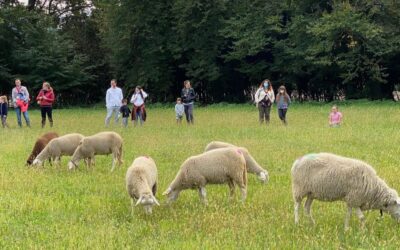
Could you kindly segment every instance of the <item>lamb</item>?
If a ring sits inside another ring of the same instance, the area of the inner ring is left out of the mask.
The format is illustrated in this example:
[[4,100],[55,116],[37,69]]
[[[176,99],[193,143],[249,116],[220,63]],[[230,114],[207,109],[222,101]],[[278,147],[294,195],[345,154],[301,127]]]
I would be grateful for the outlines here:
[[250,154],[247,149],[243,147],[239,147],[229,143],[218,141],[212,141],[206,146],[205,151],[206,152],[215,149],[220,148],[231,147],[235,147],[240,149],[244,156],[246,160],[246,165],[248,174],[249,173],[253,173],[257,175],[258,175],[258,177],[263,183],[267,183],[269,178],[268,171],[262,168],[255,160]]
[[246,198],[247,192],[247,181],[246,162],[242,152],[237,148],[230,147],[228,148],[224,148],[212,150],[196,156],[189,157],[181,166],[175,178],[163,194],[164,195],[168,195],[168,203],[169,203],[177,199],[181,191],[189,188],[198,189],[200,198],[203,203],[207,204],[205,186],[208,184],[219,184],[228,183],[230,190],[230,197],[233,197],[235,190],[235,184],[237,184],[241,190],[243,202]]
[[79,163],[81,159],[88,159],[87,163],[86,163],[89,168],[92,164],[92,161],[94,161],[94,155],[107,155],[112,153],[113,155],[112,167],[111,171],[114,171],[116,161],[118,161],[118,165],[121,165],[123,163],[122,158],[122,148],[123,140],[121,136],[117,133],[113,132],[101,132],[94,135],[83,138],[79,145],[76,149],[68,165],[69,169],[72,170],[78,167]]
[[157,189],[157,168],[155,163],[153,159],[149,157],[142,156],[135,159],[132,164],[128,169],[126,175],[126,187],[129,195],[130,195],[132,203],[132,211],[135,198],[137,201],[135,206],[140,204],[144,207],[146,214],[152,214],[152,208],[155,204],[160,205],[155,197]]
[[318,154],[309,154],[302,157],[295,161],[291,170],[292,176],[292,189],[294,204],[295,223],[299,223],[299,208],[304,197],[307,197],[304,207],[305,213],[314,224],[315,222],[311,214],[311,205],[314,199],[325,201],[334,201],[341,200],[347,203],[347,213],[345,219],[345,230],[349,229],[349,221],[354,208],[363,228],[365,224],[365,220],[362,211],[364,210],[379,209],[390,214],[396,220],[400,223],[400,200],[396,191],[390,188],[382,179],[378,177],[374,169],[366,163],[359,160],[344,157],[328,153],[320,153]]
[[33,162],[33,165],[42,165],[44,161],[51,158],[59,166],[60,157],[64,155],[68,155],[68,156],[72,155],[77,147],[78,147],[79,143],[84,137],[83,135],[77,133],[68,134],[63,136],[52,139],[35,159]]
[[[33,148],[31,153],[28,158],[26,162],[27,167],[28,166],[32,165],[33,161],[37,156],[45,147],[52,139],[59,137],[59,136],[57,133],[53,132],[48,132],[39,137],[36,141]],[[51,163],[51,161],[49,158],[49,162]]]

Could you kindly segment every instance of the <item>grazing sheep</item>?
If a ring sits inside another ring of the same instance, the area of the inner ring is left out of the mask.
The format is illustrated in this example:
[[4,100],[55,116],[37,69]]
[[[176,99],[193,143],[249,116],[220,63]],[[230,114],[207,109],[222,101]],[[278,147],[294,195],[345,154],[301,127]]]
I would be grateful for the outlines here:
[[264,183],[267,183],[269,178],[268,171],[262,168],[255,160],[250,154],[247,149],[243,147],[239,147],[229,143],[218,141],[212,141],[206,146],[205,151],[206,152],[215,149],[220,148],[231,147],[235,147],[240,148],[241,152],[242,151],[246,161],[247,172],[256,174],[260,180]]
[[363,210],[380,209],[390,214],[395,220],[400,221],[400,200],[396,191],[388,187],[386,183],[380,178],[376,174],[375,170],[368,164],[359,160],[344,157],[328,153],[320,153],[306,155],[294,162],[292,169],[292,191],[295,204],[295,223],[299,223],[299,217],[298,213],[303,198],[307,197],[304,207],[305,213],[311,220],[314,223],[311,213],[311,205],[313,200],[330,201],[343,200],[347,205],[347,214],[345,220],[345,229],[349,229],[349,221],[353,207],[356,211],[356,213],[361,222],[362,227],[364,227],[364,219]]
[[134,205],[134,199],[137,199],[136,206],[140,204],[144,207],[146,214],[152,214],[152,208],[155,204],[160,205],[155,197],[157,189],[157,168],[155,163],[152,158],[142,156],[135,159],[132,164],[128,169],[126,175],[126,187],[129,194],[132,200],[132,210]]
[[[27,160],[26,163],[28,166],[32,165],[32,164],[34,160],[37,156],[45,147],[51,140],[58,137],[58,134],[54,132],[49,132],[40,136],[36,141],[32,150],[32,151]],[[49,158],[49,162],[51,163],[51,161]]]
[[188,158],[182,165],[174,180],[163,194],[164,195],[168,195],[168,203],[177,199],[181,191],[189,188],[198,189],[201,200],[207,204],[205,184],[219,184],[228,183],[230,190],[230,197],[233,197],[235,190],[235,184],[237,184],[241,190],[242,194],[242,200],[246,200],[247,190],[247,182],[246,161],[240,149],[230,147],[228,148],[224,148],[212,150],[199,155]]
[[42,165],[44,161],[51,158],[59,166],[60,157],[64,155],[68,155],[69,156],[73,154],[79,143],[84,137],[83,135],[77,133],[68,134],[63,136],[52,139],[35,159],[33,162],[33,165]]
[[88,159],[87,165],[89,168],[92,164],[95,155],[107,155],[112,153],[113,155],[112,167],[111,171],[113,171],[115,167],[115,162],[118,161],[118,165],[122,165],[122,146],[123,142],[122,137],[118,134],[114,132],[101,132],[94,135],[83,138],[79,145],[76,149],[68,165],[70,170],[71,170],[78,166],[81,159]]

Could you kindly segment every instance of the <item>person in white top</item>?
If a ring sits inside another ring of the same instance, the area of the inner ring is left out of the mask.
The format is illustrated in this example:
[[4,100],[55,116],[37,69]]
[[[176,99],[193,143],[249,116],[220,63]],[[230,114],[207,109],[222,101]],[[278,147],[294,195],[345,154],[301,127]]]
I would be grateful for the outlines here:
[[117,87],[117,82],[114,78],[111,81],[111,86],[107,91],[106,95],[106,99],[107,115],[105,121],[105,125],[108,126],[110,122],[111,116],[112,118],[113,113],[115,113],[115,122],[117,125],[119,118],[119,111],[122,104],[123,94],[121,88]]
[[141,86],[137,86],[133,95],[132,96],[130,101],[133,105],[132,114],[132,122],[133,120],[135,126],[138,124],[142,125],[146,118],[145,104],[144,106],[145,99],[148,97],[148,94],[143,90]]
[[259,110],[259,121],[261,125],[265,119],[266,124],[268,125],[270,120],[270,115],[271,107],[275,100],[275,95],[270,80],[266,79],[261,82],[261,83],[258,90],[256,91],[255,96],[255,103]]

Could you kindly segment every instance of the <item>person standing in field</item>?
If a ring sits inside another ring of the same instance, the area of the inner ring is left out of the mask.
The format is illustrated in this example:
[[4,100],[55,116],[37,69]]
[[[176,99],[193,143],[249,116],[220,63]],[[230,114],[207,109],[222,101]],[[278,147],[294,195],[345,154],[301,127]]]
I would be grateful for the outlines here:
[[331,113],[329,115],[329,126],[332,127],[340,127],[342,120],[342,113],[338,111],[338,108],[335,104],[333,107],[332,105]]
[[186,116],[187,124],[192,124],[194,123],[193,110],[194,106],[195,94],[194,90],[191,86],[191,84],[189,80],[185,80],[184,83],[184,87],[181,92],[181,98],[183,102],[185,115]]
[[115,119],[115,123],[117,124],[119,119],[119,111],[122,103],[123,95],[121,88],[117,87],[117,81],[114,79],[112,79],[110,85],[112,86],[107,90],[106,95],[106,99],[107,115],[105,121],[106,128],[108,125],[109,127],[110,120],[114,112]]
[[120,113],[122,114],[122,123],[124,127],[127,127],[128,125],[128,120],[130,116],[131,112],[131,111],[128,106],[127,103],[127,99],[123,99],[122,102],[123,105],[122,105],[120,109]]
[[184,106],[181,101],[181,98],[177,98],[176,104],[175,107],[176,118],[177,124],[181,124],[182,122],[182,120],[184,112]]
[[269,124],[270,120],[270,115],[271,107],[275,99],[275,96],[273,88],[271,83],[270,80],[266,79],[261,82],[261,83],[258,89],[255,94],[255,101],[257,108],[258,106],[259,114],[259,123],[261,124],[265,121],[267,125]]
[[5,128],[5,127],[9,128],[9,127],[6,120],[7,120],[8,110],[8,103],[7,98],[4,94],[4,96],[0,96],[0,115],[2,127]]
[[50,127],[53,127],[52,106],[55,100],[55,95],[53,89],[50,84],[49,82],[44,82],[40,91],[36,99],[41,109],[41,115],[42,119],[41,124],[42,128],[44,128],[46,123],[46,115],[47,115],[50,125]]
[[279,87],[277,97],[276,95],[276,100],[278,111],[278,115],[280,119],[284,125],[287,125],[286,114],[289,106],[291,102],[290,96],[287,93],[285,86],[283,86],[283,85]]
[[148,95],[143,89],[141,86],[137,86],[133,95],[132,96],[130,101],[133,105],[131,118],[135,126],[139,124],[141,126],[146,119],[145,100],[148,96]]
[[14,107],[17,117],[18,126],[22,128],[21,113],[22,113],[24,117],[27,126],[30,127],[30,121],[28,112],[29,98],[29,93],[26,87],[21,85],[21,80],[16,78],[15,82],[15,86],[12,90],[12,99]]

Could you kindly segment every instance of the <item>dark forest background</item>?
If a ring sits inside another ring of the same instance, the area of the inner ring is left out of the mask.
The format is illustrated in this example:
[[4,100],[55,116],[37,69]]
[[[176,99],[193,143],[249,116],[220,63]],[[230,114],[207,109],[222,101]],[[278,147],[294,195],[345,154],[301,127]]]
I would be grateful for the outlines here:
[[184,79],[190,79],[202,103],[249,101],[250,94],[264,78],[270,78],[275,88],[284,83],[290,92],[296,91],[303,99],[330,101],[346,95],[346,99],[377,99],[390,98],[392,92],[400,82],[400,1],[394,0],[323,0],[305,0],[301,1],[281,0],[173,0],[167,1],[143,0],[29,0],[28,5],[22,5],[15,0],[0,0],[0,93],[9,95],[15,78],[20,78],[33,94],[37,93],[43,81],[47,80],[53,85],[58,97],[58,104],[87,104],[102,101],[111,78],[116,78],[127,96],[135,85],[142,85],[149,94],[152,102],[173,101],[179,95]]

